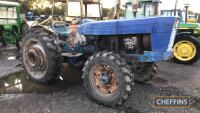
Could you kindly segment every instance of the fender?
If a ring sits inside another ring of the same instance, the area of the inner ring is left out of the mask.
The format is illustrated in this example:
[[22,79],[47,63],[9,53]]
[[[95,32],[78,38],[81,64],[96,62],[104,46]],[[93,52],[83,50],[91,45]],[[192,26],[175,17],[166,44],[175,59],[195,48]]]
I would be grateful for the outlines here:
[[192,33],[190,32],[181,32],[176,34],[176,38],[183,36],[192,36]]
[[59,40],[58,36],[53,30],[46,26],[38,25],[36,26],[34,26],[29,29],[30,32],[35,30],[39,30],[37,29],[45,31],[52,35],[53,36],[52,39],[53,40],[56,42],[54,43],[58,45],[60,41]]
[[31,27],[27,33],[37,30],[39,30],[47,32],[51,35],[53,36],[51,37],[50,37],[54,42],[53,41],[54,45],[55,45],[57,46],[49,45],[47,46],[49,46],[54,50],[57,52],[61,52],[62,51],[60,47],[60,41],[57,34],[51,29],[48,27],[40,25],[35,26]]

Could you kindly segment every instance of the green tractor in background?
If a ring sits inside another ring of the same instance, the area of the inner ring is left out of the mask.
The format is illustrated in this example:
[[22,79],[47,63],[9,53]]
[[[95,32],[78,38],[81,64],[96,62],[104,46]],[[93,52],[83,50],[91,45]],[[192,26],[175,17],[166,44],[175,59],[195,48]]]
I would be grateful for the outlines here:
[[[161,15],[166,16],[174,16],[174,11],[180,18],[180,23],[178,26],[178,32],[177,32],[175,41],[174,46],[174,56],[173,58],[174,62],[184,64],[191,64],[195,62],[196,62],[199,57],[200,53],[200,45],[199,41],[200,31],[200,27],[198,23],[191,23],[185,22],[185,14],[183,11],[177,10],[176,11],[172,10],[162,10],[161,13]],[[125,18],[141,18],[158,15],[158,6],[160,2],[160,0],[137,0],[139,1],[138,4],[131,4],[133,3],[131,2],[136,0],[127,0],[125,7]],[[137,11],[133,11],[133,6],[135,5],[139,8],[138,9]]]
[[21,18],[20,13],[20,4],[17,2],[4,1],[0,1],[0,44],[1,42],[3,46],[7,46],[7,44],[16,44],[16,45],[19,49],[19,43],[23,34],[24,34],[28,27],[28,26],[24,20],[24,19]]
[[168,16],[173,16],[171,15],[179,16],[180,18],[180,24],[179,22],[177,37],[175,41],[174,50],[174,58],[173,58],[175,62],[177,62],[185,64],[191,64],[197,61],[198,58],[200,54],[199,52],[200,46],[199,42],[200,40],[200,27],[199,23],[195,22],[188,21],[189,19],[187,12],[188,11],[176,10],[161,10],[161,15]]

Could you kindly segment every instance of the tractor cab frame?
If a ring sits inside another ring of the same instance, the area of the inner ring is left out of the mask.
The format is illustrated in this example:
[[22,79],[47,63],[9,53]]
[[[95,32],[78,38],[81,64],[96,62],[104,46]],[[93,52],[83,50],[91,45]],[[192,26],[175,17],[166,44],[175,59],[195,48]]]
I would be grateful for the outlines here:
[[[65,16],[69,18],[69,17],[73,17],[71,18],[76,17],[85,18],[100,19],[98,18],[102,19],[102,5],[100,1],[101,0],[66,0],[66,9]],[[73,9],[77,8],[76,9],[76,10]]]
[[179,10],[174,11],[176,10],[161,10],[161,15],[166,16],[173,16],[171,15],[178,16],[180,18],[180,22],[185,22],[185,14],[186,16],[185,11],[178,9]]
[[158,6],[157,4],[161,1],[157,0],[138,0],[137,6],[138,6],[136,13],[136,14],[134,17],[133,11],[133,7],[134,3],[133,5],[132,0],[127,0],[126,4],[125,5],[125,18],[137,18],[148,17],[152,16],[157,15],[157,10]]

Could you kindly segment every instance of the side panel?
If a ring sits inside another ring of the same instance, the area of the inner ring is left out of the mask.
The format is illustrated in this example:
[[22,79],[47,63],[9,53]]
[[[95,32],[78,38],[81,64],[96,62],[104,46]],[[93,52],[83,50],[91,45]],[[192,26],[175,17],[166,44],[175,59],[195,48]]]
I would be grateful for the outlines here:
[[156,20],[153,30],[153,33],[151,35],[152,39],[151,37],[152,51],[159,52],[163,51],[167,51],[171,50],[174,42],[176,31],[176,27],[174,27],[175,17],[161,17]]
[[179,29],[194,29],[199,27],[199,24],[197,23],[190,23],[180,22],[178,28]]
[[91,22],[83,24],[79,27],[79,33],[83,35],[116,35],[133,34],[143,34],[152,33],[152,29],[155,21],[157,19],[154,17],[150,18],[136,19],[131,19],[113,20],[105,21]]
[[116,25],[117,21],[116,20],[112,20],[110,21],[105,21],[91,22],[85,23],[79,26],[78,30],[81,35],[116,35],[117,33],[117,23]]
[[170,59],[172,55],[172,51],[164,52],[155,52],[145,51],[144,54],[125,54],[123,55],[126,59],[127,60],[130,62],[133,62],[134,64],[135,61],[140,62],[157,62]]
[[142,19],[128,20],[118,21],[117,25],[118,29],[117,27],[118,34],[147,34],[152,33],[152,30],[154,29],[152,29],[155,22],[156,18],[149,18],[147,19]]
[[174,26],[176,22],[175,21],[175,17],[148,17],[150,18],[134,19],[129,19],[117,20],[107,21],[91,22],[83,24],[79,27],[79,33],[83,35],[120,35],[139,34],[151,34],[151,41],[152,51],[155,52],[164,52],[172,50],[172,44],[173,46],[176,30],[176,26]]

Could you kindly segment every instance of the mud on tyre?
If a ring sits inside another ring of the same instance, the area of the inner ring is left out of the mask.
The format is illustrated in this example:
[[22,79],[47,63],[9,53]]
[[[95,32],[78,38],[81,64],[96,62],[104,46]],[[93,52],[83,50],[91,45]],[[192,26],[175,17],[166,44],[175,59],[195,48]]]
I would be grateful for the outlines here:
[[61,52],[59,51],[59,47],[56,43],[55,45],[55,40],[53,40],[54,35],[51,34],[43,29],[32,29],[26,34],[22,41],[22,49],[21,51],[22,55],[22,59],[23,65],[27,73],[29,78],[34,81],[40,83],[45,83],[45,84],[50,82],[60,75],[60,71],[62,62],[61,57]]
[[90,98],[94,100],[98,103],[110,106],[115,106],[121,104],[122,104],[122,102],[128,98],[132,88],[131,84],[133,81],[133,76],[131,72],[126,63],[125,63],[121,61],[125,61],[123,59],[110,52],[99,52],[90,57],[86,63],[83,69],[84,85],[86,92]]
[[158,64],[156,63],[135,63],[131,65],[132,72],[134,73],[134,80],[138,82],[145,83],[143,82],[147,82],[151,80],[156,76],[157,72]]

